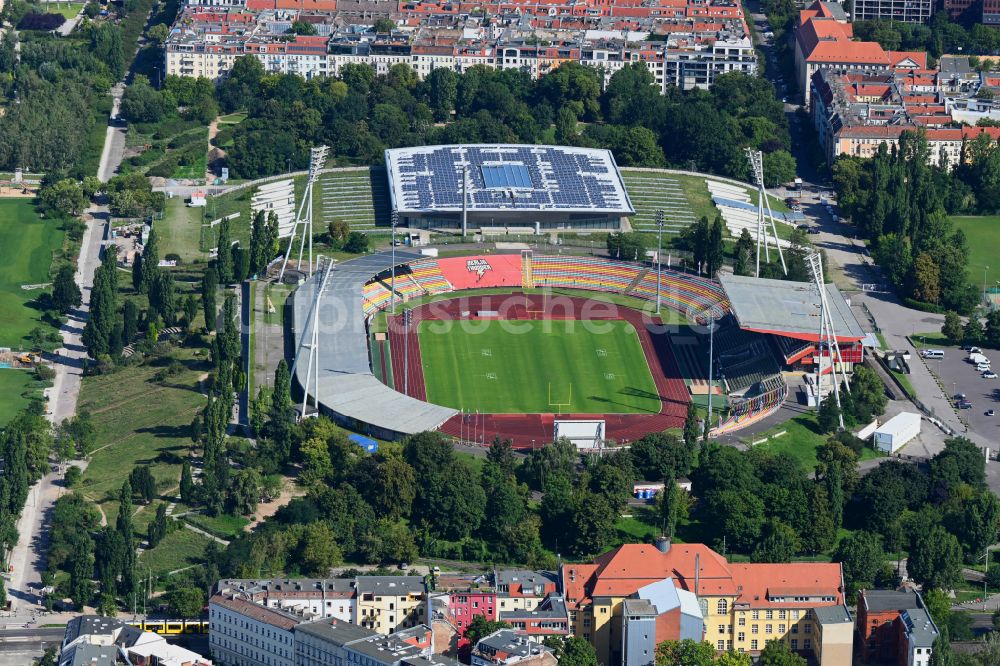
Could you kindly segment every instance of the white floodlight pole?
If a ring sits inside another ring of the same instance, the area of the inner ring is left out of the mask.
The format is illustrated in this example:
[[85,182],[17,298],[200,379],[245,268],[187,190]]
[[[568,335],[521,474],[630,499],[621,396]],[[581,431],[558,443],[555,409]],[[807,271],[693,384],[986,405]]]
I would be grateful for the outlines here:
[[[835,400],[839,411],[842,407],[839,392],[839,376],[843,376],[844,387],[849,391],[849,382],[845,372],[837,370],[837,359],[841,358],[835,330],[829,308],[823,276],[821,255],[815,251],[806,257],[820,298],[820,336],[818,345],[817,402],[817,410],[820,405],[823,358],[823,349],[824,343],[830,356],[831,370],[831,378]],[[839,414],[839,427],[844,430],[843,412]]]
[[[310,326],[310,343],[301,347],[309,349],[309,354],[302,406],[302,415],[305,416],[308,403],[310,383],[312,388],[314,409],[318,412],[319,354],[319,308],[322,295],[327,285],[333,266],[333,262],[330,258],[323,262],[324,257],[321,256],[317,269],[317,289],[313,304]],[[297,354],[293,367],[293,373],[299,357]]]
[[294,223],[288,247],[279,276],[279,283],[283,277],[289,256],[292,251],[296,231],[301,224],[300,248],[298,258],[298,265],[300,269],[308,235],[308,259],[307,276],[311,276],[313,267],[313,193],[314,185],[323,167],[329,150],[327,146],[320,146],[310,149],[310,163],[306,186]]
[[757,236],[756,271],[755,276],[760,278],[760,261],[761,245],[763,244],[766,262],[770,262],[768,233],[765,220],[765,212],[770,221],[771,233],[773,233],[774,241],[785,275],[788,273],[787,268],[780,245],[775,225],[773,212],[771,208],[764,183],[762,152],[746,148],[745,151],[752,170],[758,193],[757,218]]
[[391,246],[392,250],[391,284],[391,314],[396,315],[396,290],[395,286],[396,268],[396,242],[395,235],[398,222],[398,212],[394,209],[391,213]]
[[661,260],[662,246],[662,234],[664,223],[664,211],[657,208],[655,216],[658,234],[658,246],[656,259],[657,263],[657,277],[656,300],[656,314],[659,315],[661,311],[661,280],[662,264]]

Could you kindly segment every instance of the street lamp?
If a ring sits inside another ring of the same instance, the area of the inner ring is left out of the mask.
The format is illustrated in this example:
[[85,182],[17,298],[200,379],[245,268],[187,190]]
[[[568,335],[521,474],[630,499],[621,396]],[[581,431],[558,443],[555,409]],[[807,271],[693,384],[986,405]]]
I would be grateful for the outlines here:
[[657,266],[656,310],[656,314],[659,315],[661,308],[661,280],[662,264],[661,260],[662,244],[662,233],[664,222],[664,211],[661,209],[657,209],[655,215],[658,234],[658,245],[656,258]]

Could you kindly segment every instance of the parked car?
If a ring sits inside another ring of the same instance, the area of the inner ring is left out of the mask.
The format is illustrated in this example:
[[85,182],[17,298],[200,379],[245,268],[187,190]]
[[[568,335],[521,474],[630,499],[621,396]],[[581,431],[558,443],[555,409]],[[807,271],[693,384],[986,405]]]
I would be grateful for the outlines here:
[[956,393],[954,396],[954,400],[959,401],[963,401],[965,400],[967,396],[963,393]]
[[812,234],[817,234],[821,233],[819,229],[817,228],[810,228],[807,233]]
[[999,376],[996,373],[990,370],[988,370],[982,373],[982,377],[986,379],[995,379]]
[[983,414],[986,416],[993,416],[996,414],[995,413],[994,409],[989,409]]
[[957,403],[956,407],[961,410],[970,409],[973,407],[972,403],[968,401],[961,401]]

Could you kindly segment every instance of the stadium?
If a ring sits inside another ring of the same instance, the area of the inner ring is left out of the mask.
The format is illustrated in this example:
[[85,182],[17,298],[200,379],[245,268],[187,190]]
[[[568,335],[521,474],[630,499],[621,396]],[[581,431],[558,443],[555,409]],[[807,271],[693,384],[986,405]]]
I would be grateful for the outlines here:
[[[296,289],[292,302],[292,327],[297,358],[295,376],[312,405],[351,429],[389,440],[427,430],[439,430],[461,441],[483,444],[498,436],[511,439],[519,449],[542,446],[557,436],[568,436],[582,449],[610,440],[627,443],[650,432],[682,427],[690,401],[705,406],[710,394],[715,412],[711,434],[718,437],[758,422],[777,411],[819,359],[819,296],[812,284],[727,276],[716,280],[643,262],[556,253],[524,247],[440,258],[402,249],[350,259],[316,275]],[[863,358],[864,333],[840,292],[832,284],[826,288],[845,370]],[[436,220],[435,202],[443,201],[450,221],[462,219],[454,201],[435,191],[434,176],[425,181],[430,205],[405,207],[395,191],[400,185],[390,180],[389,191],[401,218],[419,214]],[[538,210],[505,211],[534,223],[559,225],[558,218],[538,219]],[[594,219],[608,210],[583,208],[572,213]],[[610,180],[623,180],[611,161]],[[457,162],[446,160],[444,170],[452,175]],[[501,169],[503,178],[517,180],[521,176]],[[480,146],[480,154],[499,155]],[[387,165],[399,161],[387,154]]]

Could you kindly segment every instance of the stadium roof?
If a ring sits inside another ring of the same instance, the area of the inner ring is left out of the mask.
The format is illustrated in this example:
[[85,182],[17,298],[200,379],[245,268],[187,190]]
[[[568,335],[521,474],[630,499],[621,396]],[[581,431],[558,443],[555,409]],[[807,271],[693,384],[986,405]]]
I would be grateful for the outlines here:
[[467,174],[467,210],[471,212],[521,210],[605,213],[631,215],[634,211],[612,154],[609,150],[561,146],[515,145],[477,145],[428,146],[385,150],[385,158],[393,207],[400,212],[462,211],[462,168]]
[[[820,300],[813,283],[798,282],[730,275],[720,275],[719,280],[730,301],[733,313],[741,328],[763,333],[770,333],[805,340],[817,341],[819,337],[820,317]],[[840,291],[833,284],[826,284],[827,299],[838,341],[858,341],[865,338],[866,334]]]
[[[368,347],[362,296],[364,284],[375,275],[389,269],[392,264],[392,252],[381,252],[336,264],[319,305],[318,347],[319,365],[318,398],[323,408],[388,431],[409,434],[436,429],[458,411],[432,404],[405,395],[386,386],[372,374],[368,359]],[[310,329],[316,282],[313,278],[298,288],[294,298],[295,340],[297,350],[303,337]],[[296,376],[301,386],[306,386],[307,354],[303,355],[296,368]],[[422,258],[419,254],[397,250],[395,259],[400,263]]]

